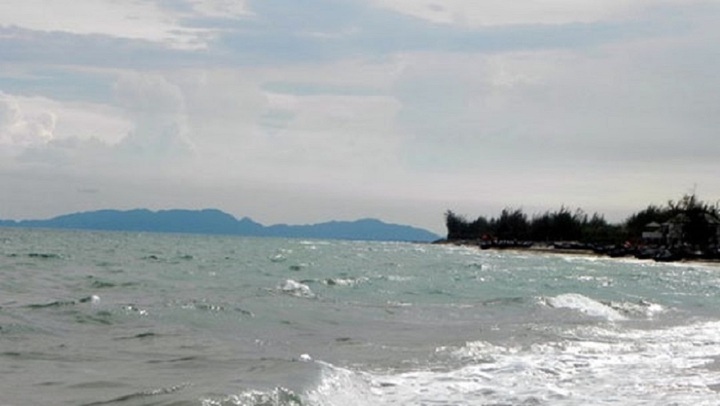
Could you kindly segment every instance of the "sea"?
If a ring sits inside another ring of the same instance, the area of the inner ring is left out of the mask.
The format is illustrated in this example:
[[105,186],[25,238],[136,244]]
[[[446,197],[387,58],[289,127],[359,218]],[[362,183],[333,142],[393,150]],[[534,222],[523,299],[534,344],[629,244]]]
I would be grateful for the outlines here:
[[697,263],[661,263],[590,256],[491,250],[445,245],[136,233],[13,229],[0,229],[0,406],[41,405],[293,406],[434,405],[642,405],[720,405],[720,265]]

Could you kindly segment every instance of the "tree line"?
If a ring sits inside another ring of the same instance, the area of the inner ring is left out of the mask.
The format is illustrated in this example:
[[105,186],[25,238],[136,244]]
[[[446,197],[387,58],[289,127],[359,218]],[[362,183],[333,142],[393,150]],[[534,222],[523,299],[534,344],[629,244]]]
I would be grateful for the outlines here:
[[628,241],[638,241],[649,224],[666,225],[671,223],[676,224],[681,231],[682,243],[703,247],[717,245],[720,226],[720,211],[717,204],[712,205],[701,201],[693,194],[683,196],[679,201],[670,201],[664,206],[650,205],[644,209],[631,215],[624,221],[618,224],[612,224],[605,220],[603,215],[596,213],[589,215],[580,209],[572,210],[564,206],[555,211],[550,211],[530,217],[520,209],[504,208],[499,216],[489,219],[482,216],[471,220],[450,210],[444,214],[448,233],[447,239],[451,241],[464,240],[508,240],[542,242],[573,241],[588,244],[622,244]]

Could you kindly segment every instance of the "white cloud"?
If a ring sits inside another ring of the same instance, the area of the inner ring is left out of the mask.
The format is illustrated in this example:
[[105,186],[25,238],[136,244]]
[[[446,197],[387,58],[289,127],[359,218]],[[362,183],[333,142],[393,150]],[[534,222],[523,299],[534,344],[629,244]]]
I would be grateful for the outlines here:
[[124,108],[134,126],[133,130],[117,144],[119,149],[139,158],[170,158],[191,155],[194,147],[190,139],[185,106],[184,97],[180,89],[160,75],[128,73],[120,77],[115,86],[116,94],[121,107]]
[[[511,25],[516,24],[557,24],[598,22],[613,19],[625,19],[637,14],[650,7],[668,3],[680,3],[680,0],[653,1],[649,0],[597,0],[589,1],[567,0],[482,0],[448,0],[438,1],[428,0],[424,1],[410,0],[372,0],[377,6],[436,23],[447,24],[456,24],[469,27]],[[694,0],[683,0],[684,3],[697,2]]]
[[[179,87],[183,95],[186,110],[194,124],[204,128],[206,124],[221,121],[223,126],[228,124],[227,120],[232,120],[235,126],[249,125],[261,114],[266,104],[266,100],[261,88],[262,79],[257,72],[251,69],[239,69],[217,68],[200,70],[180,70],[168,74],[169,79]],[[232,127],[225,126],[225,131]]]
[[185,108],[183,95],[180,89],[171,83],[161,75],[157,74],[148,74],[130,72],[121,74],[115,85],[115,93],[119,103],[124,109],[133,114],[164,115],[174,115],[179,113]]
[[[271,109],[281,112],[286,112],[291,118],[283,125],[266,134],[266,145],[275,156],[272,166],[282,163],[295,166],[298,171],[308,170],[307,175],[316,178],[331,178],[333,174],[348,178],[362,177],[367,174],[390,170],[397,162],[398,149],[402,140],[392,130],[399,103],[391,97],[379,96],[315,95],[306,96],[274,94],[269,94]],[[327,168],[332,168],[332,174],[327,172]]]
[[117,144],[130,130],[133,124],[122,118],[123,111],[111,106],[82,102],[62,101],[36,96],[11,95],[0,92],[0,146],[6,154],[17,155],[29,148],[40,148],[55,142],[69,139],[86,140],[92,139],[107,145]]
[[115,87],[117,107],[82,102],[59,101],[41,97],[13,96],[0,93],[0,150],[6,157],[17,158],[17,163],[30,163],[53,167],[62,167],[71,172],[91,172],[98,176],[128,171],[128,165],[138,170],[148,163],[168,162],[193,155],[195,145],[190,141],[184,97],[180,89],[159,75],[131,73],[124,73],[118,80]]
[[[183,27],[180,20],[181,15],[161,8],[155,1],[130,0],[126,1],[104,0],[55,0],[51,1],[39,0],[3,0],[0,4],[0,26],[15,26],[32,30],[65,32],[77,34],[97,34],[129,39],[144,40],[163,44],[175,48],[201,48],[207,46],[205,41],[210,32],[206,30]],[[210,8],[203,2],[198,2],[202,9]]]
[[407,66],[396,90],[403,107],[399,117],[404,128],[416,137],[408,149],[415,172],[424,172],[437,195],[450,196],[467,207],[474,205],[519,205],[550,208],[564,204],[602,212],[609,208],[640,209],[643,204],[659,203],[682,193],[697,182],[704,196],[714,201],[720,193],[713,180],[720,147],[716,134],[720,119],[711,111],[720,101],[720,80],[712,72],[719,58],[710,51],[715,45],[706,38],[707,26],[699,30],[700,37],[691,32],[680,38],[665,38],[614,44],[590,52],[548,51],[483,54],[429,53],[405,56]]
[[234,19],[246,17],[252,15],[252,14],[245,0],[189,0],[194,10],[201,15],[210,17],[223,18],[232,18]]
[[[228,178],[253,183],[271,183],[279,186],[291,181],[310,185],[328,191],[338,188],[354,188],[351,181],[357,181],[392,170],[398,163],[397,157],[402,138],[393,132],[395,116],[400,106],[393,97],[374,94],[353,94],[351,89],[362,88],[369,79],[357,74],[359,64],[355,63],[355,73],[344,71],[340,74],[327,76],[331,83],[326,86],[315,75],[329,67],[317,63],[314,70],[307,66],[292,66],[281,70],[269,69],[186,71],[173,75],[172,80],[181,89],[188,132],[192,132],[196,166],[187,177],[202,178],[207,182],[220,182]],[[263,84],[286,80],[288,92],[264,89]],[[307,83],[317,82],[318,92],[292,92],[295,84],[301,89],[312,86]],[[172,106],[178,106],[177,98],[171,98]],[[154,105],[165,105],[169,103],[155,100]],[[372,84],[379,80],[372,71]],[[351,94],[342,93],[347,85]],[[349,70],[352,63],[343,63]]]
[[[719,104],[716,7],[649,10],[657,5],[679,4],[679,0],[536,1],[452,0],[432,2],[373,0],[383,10],[344,16],[345,10],[363,11],[361,2],[321,11],[327,3],[277,3],[251,11],[246,1],[187,0],[182,2],[86,0],[46,2],[9,0],[0,4],[0,25],[147,40],[173,47],[209,46],[208,53],[162,52],[148,56],[146,47],[123,47],[116,66],[106,53],[65,58],[61,67],[43,59],[58,46],[45,35],[32,35],[23,43],[7,37],[3,45],[17,60],[3,61],[0,83],[10,93],[0,100],[0,149],[26,152],[17,161],[17,179],[36,169],[36,177],[73,185],[66,190],[107,185],[96,208],[124,206],[213,206],[233,209],[234,213],[297,222],[390,207],[407,221],[421,223],[442,222],[442,210],[457,207],[470,215],[489,214],[507,204],[540,210],[566,204],[604,212],[605,207],[631,208],[672,198],[697,182],[704,198],[720,196],[715,180],[720,144],[713,133],[720,121],[713,109]],[[66,193],[63,203],[45,210],[66,211],[88,202]],[[509,24],[546,24],[589,23],[599,21],[611,24],[531,27],[497,27]],[[454,27],[428,27],[387,10]],[[62,42],[89,44],[98,39],[65,35]],[[349,33],[345,36],[307,39],[302,33]],[[26,201],[36,201],[42,187],[27,187]],[[312,20],[292,13],[297,6],[312,11]],[[540,32],[553,38],[532,37],[530,46],[517,45]],[[216,43],[206,41],[211,34],[228,36]],[[210,27],[202,30],[183,29],[183,24]],[[13,160],[0,160],[0,168],[11,168]],[[257,24],[242,24],[259,12]]]
[[37,96],[28,96],[12,95],[13,99],[19,104],[25,115],[36,116],[48,112],[57,117],[55,128],[53,132],[53,139],[77,138],[82,139],[95,138],[107,144],[115,144],[127,134],[132,127],[131,123],[123,117],[123,110],[109,105],[85,102],[58,100]]
[[[178,71],[167,76],[176,88],[172,91],[154,91],[150,93],[176,94],[171,105],[182,105],[198,162],[204,162],[191,176],[204,176],[212,179],[230,176],[243,177],[253,182],[285,182],[289,179],[315,179],[316,183],[332,176],[357,179],[397,164],[397,149],[403,138],[393,132],[395,116],[400,107],[393,97],[381,94],[378,90],[392,82],[387,76],[397,75],[396,63],[370,64],[355,60],[328,64],[318,63],[314,64],[266,68],[187,70]],[[282,83],[282,89],[267,90],[265,86]],[[140,104],[136,110],[146,111],[155,108]],[[169,102],[151,101],[152,106],[165,105]],[[134,95],[130,100],[144,98]]]
[[46,111],[35,115],[26,115],[21,109],[17,101],[14,97],[0,92],[0,148],[11,153],[23,148],[45,144],[53,139],[57,118],[55,114]]

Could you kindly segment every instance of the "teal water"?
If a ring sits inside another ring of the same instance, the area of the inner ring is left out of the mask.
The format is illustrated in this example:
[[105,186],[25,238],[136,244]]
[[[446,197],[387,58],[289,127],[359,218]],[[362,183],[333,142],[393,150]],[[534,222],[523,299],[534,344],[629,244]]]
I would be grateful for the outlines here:
[[581,405],[720,405],[720,298],[720,267],[700,264],[668,264],[589,257],[504,252],[420,244],[290,240],[200,236],[0,229],[0,405]]

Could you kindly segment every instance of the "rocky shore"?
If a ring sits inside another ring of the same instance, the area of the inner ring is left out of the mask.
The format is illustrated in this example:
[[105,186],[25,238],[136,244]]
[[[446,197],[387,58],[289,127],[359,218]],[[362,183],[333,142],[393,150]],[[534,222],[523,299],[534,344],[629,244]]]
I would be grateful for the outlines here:
[[615,258],[634,258],[644,260],[650,260],[658,262],[695,262],[720,263],[720,252],[709,252],[694,250],[688,247],[676,247],[670,248],[662,246],[649,246],[615,245],[603,246],[573,242],[539,243],[540,242],[503,240],[495,241],[459,240],[440,240],[435,243],[477,247],[484,250],[508,250],[533,253],[573,255],[600,256]]

